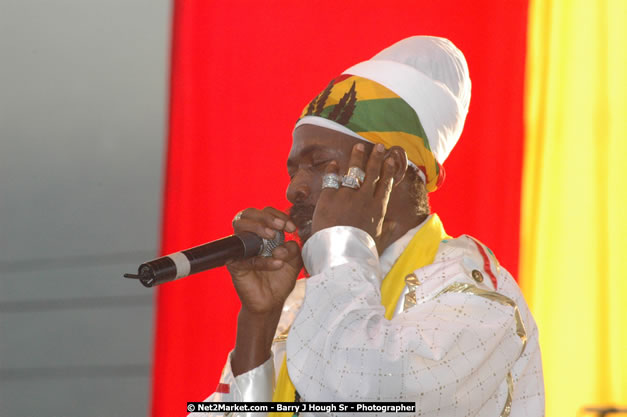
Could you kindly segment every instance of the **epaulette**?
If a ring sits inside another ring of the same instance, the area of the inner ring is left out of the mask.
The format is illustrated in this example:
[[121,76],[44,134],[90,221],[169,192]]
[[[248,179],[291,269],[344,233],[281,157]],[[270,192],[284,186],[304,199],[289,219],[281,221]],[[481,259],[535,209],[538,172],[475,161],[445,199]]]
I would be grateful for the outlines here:
[[495,290],[499,289],[498,288],[497,274],[500,272],[500,265],[496,257],[490,248],[489,248],[477,239],[471,236],[467,235],[466,236],[471,239],[476,246],[478,251],[482,258],[484,263],[483,267],[484,271],[488,274],[494,286]]

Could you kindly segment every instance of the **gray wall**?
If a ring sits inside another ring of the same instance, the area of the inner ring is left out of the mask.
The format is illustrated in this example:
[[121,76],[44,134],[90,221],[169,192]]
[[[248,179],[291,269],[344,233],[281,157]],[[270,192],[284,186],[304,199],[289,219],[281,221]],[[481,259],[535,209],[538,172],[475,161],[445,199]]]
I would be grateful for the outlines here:
[[153,291],[122,277],[122,273],[135,271],[139,263],[156,255],[159,238],[170,24],[170,2],[165,0],[0,0],[0,417],[38,416],[142,416],[148,413],[153,327]]

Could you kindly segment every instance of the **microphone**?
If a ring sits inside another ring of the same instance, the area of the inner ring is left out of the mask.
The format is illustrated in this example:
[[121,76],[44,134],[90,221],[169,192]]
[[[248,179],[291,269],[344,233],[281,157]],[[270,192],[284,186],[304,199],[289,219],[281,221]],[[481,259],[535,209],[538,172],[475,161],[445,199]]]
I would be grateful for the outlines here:
[[251,232],[243,232],[201,245],[152,260],[141,264],[138,268],[138,274],[124,274],[125,278],[138,279],[146,287],[151,287],[224,265],[230,261],[247,259],[256,256],[271,256],[273,250],[285,242],[284,232],[278,231],[274,239],[270,240],[264,239]]

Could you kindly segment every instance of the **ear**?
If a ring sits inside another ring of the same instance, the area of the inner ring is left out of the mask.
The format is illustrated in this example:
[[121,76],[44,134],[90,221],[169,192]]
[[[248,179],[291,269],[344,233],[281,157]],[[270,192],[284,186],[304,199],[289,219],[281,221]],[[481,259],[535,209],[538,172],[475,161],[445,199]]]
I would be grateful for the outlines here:
[[394,182],[394,186],[398,185],[404,178],[406,172],[408,167],[408,160],[407,155],[405,151],[402,147],[398,146],[391,146],[386,153],[384,160],[390,157],[394,159],[395,165]]

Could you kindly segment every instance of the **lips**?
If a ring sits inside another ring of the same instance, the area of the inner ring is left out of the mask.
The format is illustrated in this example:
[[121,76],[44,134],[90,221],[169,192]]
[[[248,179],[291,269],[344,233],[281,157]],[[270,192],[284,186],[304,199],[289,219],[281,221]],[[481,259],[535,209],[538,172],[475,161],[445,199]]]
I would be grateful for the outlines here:
[[302,242],[303,243],[310,237],[311,233],[312,220],[315,206],[294,205],[290,209],[290,217],[296,226],[298,230],[298,235]]

